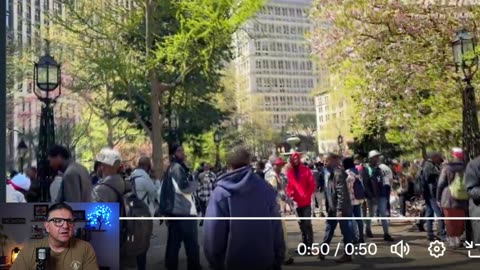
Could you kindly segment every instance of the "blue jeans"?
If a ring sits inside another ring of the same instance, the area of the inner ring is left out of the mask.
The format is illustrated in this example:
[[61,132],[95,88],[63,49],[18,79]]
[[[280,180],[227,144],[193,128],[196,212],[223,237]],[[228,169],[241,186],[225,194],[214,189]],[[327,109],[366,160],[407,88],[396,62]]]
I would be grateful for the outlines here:
[[[368,210],[368,216],[373,218],[378,209],[378,212],[380,217],[384,218],[388,217],[388,202],[389,198],[383,197],[381,197],[375,200],[369,199],[367,200]],[[388,220],[386,219],[382,219],[381,221],[383,229],[384,234],[388,234],[389,232],[388,224]],[[371,233],[371,220],[366,220],[365,223],[366,227],[366,231],[370,231]]]
[[[338,223],[340,225],[340,229],[343,237],[344,246],[345,245],[349,243],[353,243],[353,233],[351,225],[350,220],[327,220],[325,235],[323,241],[323,243],[330,244],[332,240],[335,230]],[[324,255],[327,251],[326,250],[322,250],[322,251]]]
[[[436,200],[432,198],[425,200],[426,211],[425,216],[428,217],[432,217],[436,216],[439,217],[443,217],[442,211],[437,204]],[[429,236],[434,236],[433,227],[433,220],[426,220],[427,232]],[[439,234],[441,235],[445,235],[445,225],[443,220],[439,220],[440,230]]]
[[[363,220],[359,220],[361,219],[357,220],[352,220],[351,224],[353,229],[353,232],[356,234],[355,232],[358,232],[358,239],[364,239],[364,231]],[[353,205],[353,217],[360,218],[362,217],[361,205]]]

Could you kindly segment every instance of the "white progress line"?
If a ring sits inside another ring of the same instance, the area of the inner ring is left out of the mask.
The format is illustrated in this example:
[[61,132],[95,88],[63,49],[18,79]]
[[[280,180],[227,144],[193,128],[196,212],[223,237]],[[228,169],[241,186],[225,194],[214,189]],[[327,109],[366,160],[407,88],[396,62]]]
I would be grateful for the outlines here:
[[407,222],[421,220],[473,220],[480,221],[480,217],[390,217],[386,218],[368,217],[120,217],[120,220],[288,220],[294,221],[303,220],[369,220],[373,221],[382,220],[390,220],[403,221]]

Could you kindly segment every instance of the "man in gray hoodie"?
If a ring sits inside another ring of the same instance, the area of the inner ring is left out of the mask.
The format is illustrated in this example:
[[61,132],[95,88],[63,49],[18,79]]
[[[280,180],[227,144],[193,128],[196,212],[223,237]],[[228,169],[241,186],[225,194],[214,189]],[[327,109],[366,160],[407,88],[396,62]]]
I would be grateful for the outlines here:
[[142,200],[149,208],[152,216],[154,215],[155,207],[154,203],[157,192],[157,188],[154,183],[149,174],[151,172],[152,166],[150,158],[146,157],[141,157],[138,162],[138,167],[131,173],[130,180],[131,184],[135,186],[136,193],[138,198]]

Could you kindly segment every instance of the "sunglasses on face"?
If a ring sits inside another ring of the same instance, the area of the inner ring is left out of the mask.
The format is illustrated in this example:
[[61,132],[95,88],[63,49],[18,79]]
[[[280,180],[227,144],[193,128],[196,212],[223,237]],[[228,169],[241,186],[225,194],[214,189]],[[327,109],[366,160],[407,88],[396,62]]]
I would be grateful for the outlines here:
[[69,225],[73,225],[74,224],[74,220],[72,219],[55,218],[54,218],[52,218],[47,222],[51,222],[57,227],[61,227],[63,226],[65,222]]

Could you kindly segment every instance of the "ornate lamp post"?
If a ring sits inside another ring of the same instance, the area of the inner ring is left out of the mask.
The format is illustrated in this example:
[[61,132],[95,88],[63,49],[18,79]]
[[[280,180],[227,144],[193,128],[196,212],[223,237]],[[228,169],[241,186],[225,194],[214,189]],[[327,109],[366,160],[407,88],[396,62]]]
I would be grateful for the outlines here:
[[221,139],[221,135],[219,131],[217,129],[214,134],[214,142],[216,146],[216,158],[215,165],[216,169],[220,170],[220,163],[219,150]]
[[[43,103],[41,111],[41,116],[39,132],[39,139],[37,160],[38,172],[38,177],[40,184],[40,201],[45,202],[50,201],[49,194],[49,185],[51,177],[47,154],[48,149],[52,147],[55,143],[55,133],[54,114],[53,107],[61,93],[61,75],[60,64],[49,54],[49,45],[47,40],[47,49],[45,55],[41,56],[38,62],[34,66],[34,78],[37,88],[34,87],[34,92],[38,99]],[[55,93],[52,92],[58,88],[59,90]]]
[[475,52],[475,38],[465,29],[458,31],[454,40],[452,43],[454,58],[457,71],[461,70],[464,76],[462,81],[466,82],[466,86],[462,92],[463,110],[462,115],[463,121],[462,136],[465,160],[467,163],[471,160],[480,155],[480,133],[474,87],[472,86],[471,81],[473,77],[478,69],[478,57]]
[[341,156],[343,153],[343,136],[340,134],[337,139],[338,146],[339,150],[339,155]]
[[24,170],[24,162],[25,156],[28,151],[28,147],[24,140],[22,138],[17,146],[17,151],[19,156],[20,164],[19,170],[22,174]]

